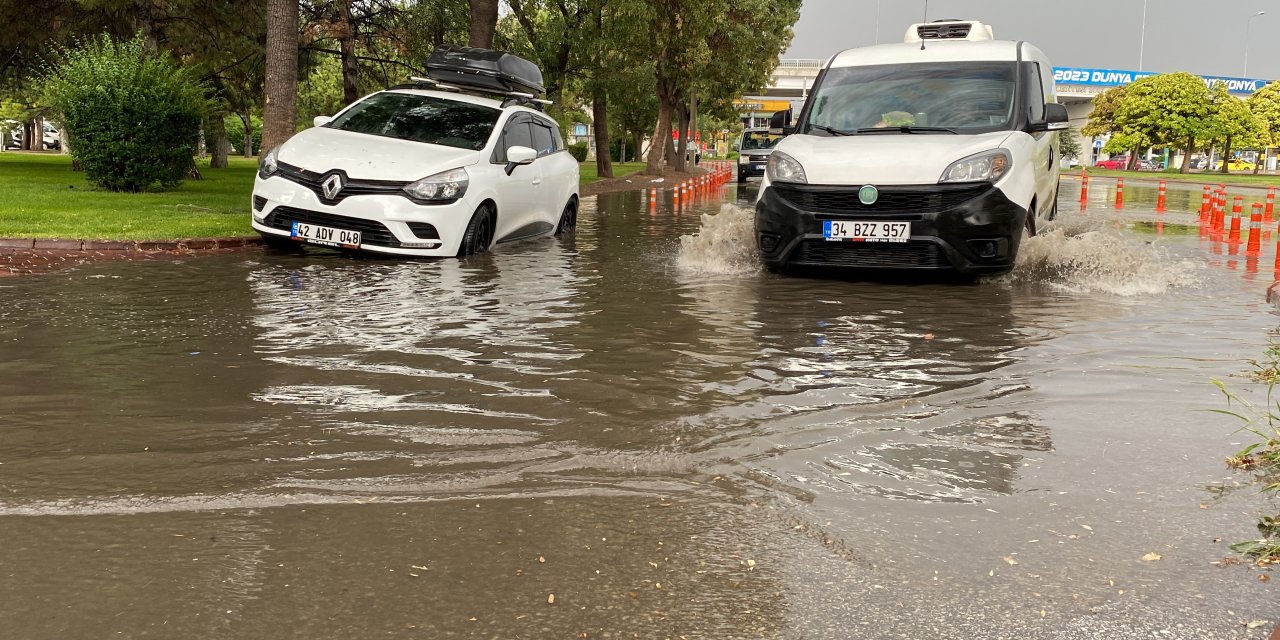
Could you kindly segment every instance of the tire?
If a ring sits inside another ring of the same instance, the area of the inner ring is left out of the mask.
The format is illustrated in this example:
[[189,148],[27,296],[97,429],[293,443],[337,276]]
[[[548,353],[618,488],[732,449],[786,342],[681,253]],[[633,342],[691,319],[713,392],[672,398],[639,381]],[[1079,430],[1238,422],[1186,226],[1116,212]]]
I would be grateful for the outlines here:
[[1029,208],[1026,218],[1025,227],[1026,237],[1035,237],[1037,234],[1037,230],[1035,216],[1035,207],[1033,203],[1033,206]]
[[492,243],[494,234],[494,220],[495,216],[491,206],[483,204],[473,215],[466,229],[458,250],[457,257],[463,257],[485,253]]
[[290,238],[271,234],[259,233],[264,243],[269,248],[278,251],[294,253],[300,253],[303,249],[303,243],[295,241]]
[[737,176],[737,181],[739,184],[743,184],[746,182],[747,178],[746,174],[739,168]]
[[563,209],[561,216],[554,233],[555,236],[563,236],[571,234],[576,231],[577,214],[578,204],[576,199],[570,199]]

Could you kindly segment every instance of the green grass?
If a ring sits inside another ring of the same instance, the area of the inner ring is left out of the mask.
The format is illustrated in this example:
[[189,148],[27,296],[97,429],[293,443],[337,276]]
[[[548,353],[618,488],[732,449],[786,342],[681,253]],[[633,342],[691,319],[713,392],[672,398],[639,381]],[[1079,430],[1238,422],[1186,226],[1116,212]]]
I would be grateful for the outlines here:
[[[1247,172],[1224,174],[1213,172],[1195,172],[1187,174],[1182,174],[1175,171],[1130,171],[1099,169],[1090,167],[1087,174],[1093,177],[1123,177],[1127,179],[1139,179],[1193,182],[1199,184],[1208,184],[1215,185],[1220,184],[1254,186],[1280,186],[1280,175],[1253,174]],[[1063,173],[1079,175],[1079,169],[1071,169]]]
[[[177,190],[136,193],[115,193],[98,189],[89,184],[81,173],[72,171],[70,157],[58,154],[0,153],[0,237],[123,240],[171,240],[188,238],[254,236],[249,223],[250,197],[257,161],[233,156],[227,169],[209,169],[206,162],[200,167],[204,180],[186,180]],[[613,164],[615,177],[630,175],[645,169],[644,162]],[[580,185],[598,181],[594,162],[581,164]]]
[[[623,177],[637,173],[641,171],[646,167],[646,163],[640,162],[631,162],[627,163],[613,163],[612,166],[614,177]],[[580,187],[602,179],[597,175],[597,169],[595,161],[580,163]]]
[[97,189],[89,184],[81,173],[72,171],[70,157],[58,154],[0,153],[0,237],[130,240],[170,240],[188,238],[240,236],[253,235],[249,222],[250,196],[256,164],[254,159],[232,158],[230,169],[214,170],[201,165],[202,181],[186,180],[177,190],[136,193],[115,193]]

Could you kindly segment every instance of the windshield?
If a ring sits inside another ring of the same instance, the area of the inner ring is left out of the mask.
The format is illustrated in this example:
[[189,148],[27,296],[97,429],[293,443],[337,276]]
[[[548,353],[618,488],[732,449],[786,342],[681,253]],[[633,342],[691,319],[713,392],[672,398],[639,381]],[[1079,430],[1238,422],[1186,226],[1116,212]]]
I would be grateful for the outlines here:
[[837,135],[862,129],[910,127],[927,127],[951,129],[958,133],[977,133],[1010,129],[1013,122],[1016,68],[1015,62],[947,62],[829,68],[811,101],[812,106],[803,131],[820,135]]
[[373,135],[466,149],[478,150],[484,147],[497,121],[500,111],[490,107],[428,96],[397,93],[379,93],[355,105],[326,125],[331,128]]
[[772,149],[777,143],[781,139],[781,135],[772,135],[765,131],[744,131],[740,151],[761,150]]

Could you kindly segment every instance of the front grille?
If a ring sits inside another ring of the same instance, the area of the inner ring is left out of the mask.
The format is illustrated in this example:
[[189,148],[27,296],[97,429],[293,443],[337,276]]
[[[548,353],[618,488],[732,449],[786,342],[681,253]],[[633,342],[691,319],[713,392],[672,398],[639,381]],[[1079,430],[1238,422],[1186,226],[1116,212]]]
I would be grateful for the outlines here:
[[265,220],[265,225],[278,230],[291,231],[293,221],[322,226],[357,231],[361,232],[361,244],[365,244],[390,247],[401,247],[400,243],[385,225],[376,221],[281,206],[274,209]]
[[857,194],[862,185],[852,186],[777,185],[773,187],[779,196],[796,208],[820,215],[825,213],[869,215],[919,214],[936,213],[946,211],[984,194],[992,187],[988,182],[974,185],[921,185],[880,187],[877,201],[870,205],[861,204]]
[[801,265],[815,265],[872,268],[948,268],[952,266],[938,245],[930,242],[887,243],[839,242],[820,240],[809,240],[801,243],[791,258],[791,262]]
[[[348,178],[344,172],[336,171],[321,173],[307,170],[284,163],[278,163],[278,175],[284,178],[309,189],[325,204],[335,204],[350,196],[363,195],[398,195],[407,197],[403,189],[410,182],[400,181],[374,180]],[[341,174],[345,184],[332,200],[324,195],[322,182],[335,172]]]

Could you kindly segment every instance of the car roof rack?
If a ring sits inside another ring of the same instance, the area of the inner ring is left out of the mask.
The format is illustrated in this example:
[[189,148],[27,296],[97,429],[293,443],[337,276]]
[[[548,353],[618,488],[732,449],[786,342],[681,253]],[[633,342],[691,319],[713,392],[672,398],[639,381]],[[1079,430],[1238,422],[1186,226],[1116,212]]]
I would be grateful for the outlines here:
[[420,89],[427,88],[444,91],[475,95],[481,97],[500,97],[505,98],[502,104],[503,108],[519,104],[541,111],[547,106],[552,105],[552,101],[538,98],[533,94],[525,92],[513,91],[492,90],[469,86],[461,86],[442,82],[426,77],[411,76],[408,82],[391,87],[391,89]]

